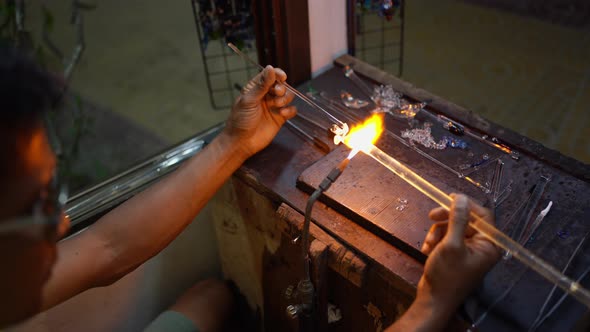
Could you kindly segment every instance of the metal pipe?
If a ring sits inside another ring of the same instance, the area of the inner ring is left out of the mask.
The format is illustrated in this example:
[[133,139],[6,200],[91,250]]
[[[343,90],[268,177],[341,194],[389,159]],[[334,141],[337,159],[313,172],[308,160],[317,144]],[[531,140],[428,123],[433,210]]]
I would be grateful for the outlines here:
[[208,142],[224,128],[226,123],[222,122],[198,134],[187,140],[165,150],[153,156],[133,167],[113,177],[79,193],[69,198],[67,203],[65,212],[70,219],[73,233],[80,229],[92,217],[105,212],[124,201],[150,184],[177,168],[200,150],[204,142]]
[[311,279],[310,275],[309,266],[309,231],[311,220],[312,209],[315,202],[321,195],[325,191],[331,186],[342,173],[347,166],[354,155],[351,154],[337,166],[333,168],[320,184],[316,190],[308,199],[306,206],[304,224],[302,230],[302,256],[304,261],[305,271],[305,278],[309,280]]

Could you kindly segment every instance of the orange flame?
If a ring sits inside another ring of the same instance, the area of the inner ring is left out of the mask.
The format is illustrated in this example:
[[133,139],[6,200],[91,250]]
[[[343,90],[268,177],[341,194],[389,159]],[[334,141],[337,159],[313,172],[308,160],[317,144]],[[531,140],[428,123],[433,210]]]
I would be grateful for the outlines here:
[[357,152],[367,149],[377,141],[384,129],[383,122],[383,113],[376,113],[360,125],[352,127],[350,131],[344,140],[345,144],[352,149],[352,150],[348,158],[352,158]]

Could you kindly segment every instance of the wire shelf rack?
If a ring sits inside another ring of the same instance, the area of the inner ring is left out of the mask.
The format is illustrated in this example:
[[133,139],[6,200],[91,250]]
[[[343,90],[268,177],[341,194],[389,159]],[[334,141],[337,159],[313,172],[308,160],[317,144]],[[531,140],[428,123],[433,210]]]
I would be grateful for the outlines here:
[[[394,1],[382,0],[348,0],[348,28],[349,54],[354,56],[387,72],[401,76],[403,72],[404,23],[404,1],[398,0]],[[384,9],[388,5],[392,8],[388,10]]]
[[227,46],[227,42],[232,42],[253,59],[257,59],[256,45],[251,0],[191,0],[192,7],[204,71],[209,93],[209,97],[212,107],[217,110],[223,110],[231,107],[233,100],[239,93],[240,88],[253,76],[257,73],[258,69],[233,53]]

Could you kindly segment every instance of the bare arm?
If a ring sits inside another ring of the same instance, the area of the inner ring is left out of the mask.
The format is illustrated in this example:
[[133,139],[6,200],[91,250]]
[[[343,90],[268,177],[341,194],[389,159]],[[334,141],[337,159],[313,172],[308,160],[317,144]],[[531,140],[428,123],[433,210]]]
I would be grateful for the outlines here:
[[386,332],[401,331],[409,332],[430,331],[443,331],[458,307],[500,257],[500,251],[485,237],[468,226],[470,210],[476,213],[489,223],[493,223],[494,219],[490,212],[470,201],[464,195],[455,195],[450,213],[441,208],[433,209],[430,214],[430,218],[439,222],[432,226],[425,240],[422,251],[429,255],[425,265],[424,273],[418,284],[416,299],[400,319],[387,329]]
[[110,212],[81,234],[61,242],[58,246],[58,260],[44,291],[44,309],[49,308],[89,288],[108,285],[125,275],[162,250],[189,224],[232,173],[250,156],[269,144],[287,118],[295,116],[295,108],[285,107],[293,98],[280,83],[275,85],[275,81],[284,81],[287,77],[281,70],[268,67],[251,80],[235,103],[224,131],[208,146],[179,169],[151,187]]

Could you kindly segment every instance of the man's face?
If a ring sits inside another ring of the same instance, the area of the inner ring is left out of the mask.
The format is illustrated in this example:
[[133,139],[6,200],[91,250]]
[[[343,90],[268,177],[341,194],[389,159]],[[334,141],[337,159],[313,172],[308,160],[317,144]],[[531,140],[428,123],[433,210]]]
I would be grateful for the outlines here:
[[[2,269],[0,276],[0,327],[9,324],[15,323],[40,311],[43,285],[49,277],[51,270],[56,258],[56,247],[54,242],[42,236],[38,237],[33,237],[18,231],[0,234],[0,262]],[[33,207],[51,180],[56,164],[56,159],[50,146],[44,129],[40,127],[25,135],[18,135],[18,147],[13,156],[14,174],[5,174],[2,178],[7,179],[0,190],[0,223],[7,222],[16,218],[31,215]]]

